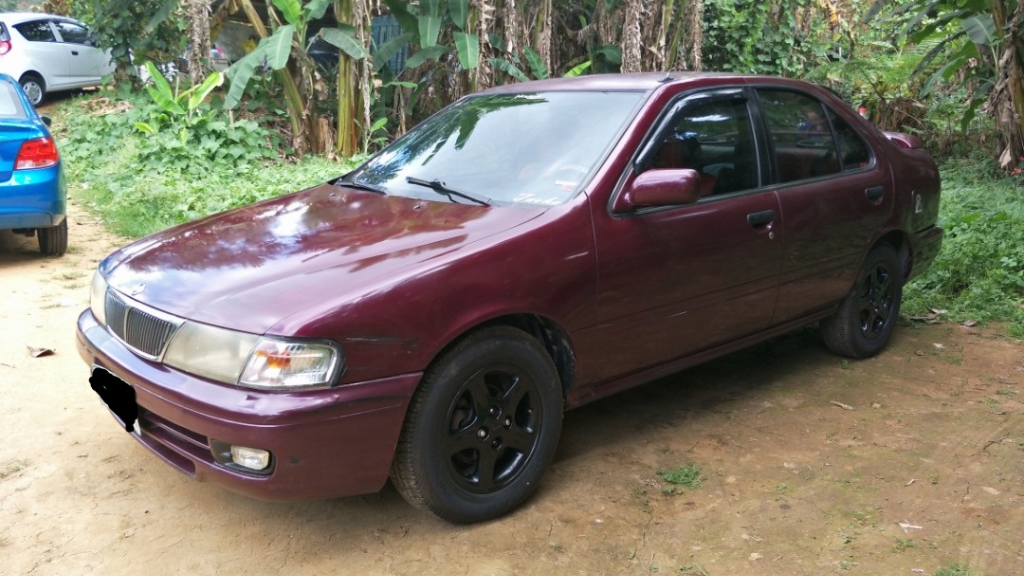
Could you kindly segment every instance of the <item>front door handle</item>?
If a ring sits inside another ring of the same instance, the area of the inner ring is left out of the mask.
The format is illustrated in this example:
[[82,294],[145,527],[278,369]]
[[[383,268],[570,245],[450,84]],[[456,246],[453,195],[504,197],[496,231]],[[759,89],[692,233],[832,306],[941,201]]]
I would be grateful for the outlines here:
[[72,53],[71,54],[75,56],[79,55],[79,52],[74,50],[70,52]]
[[755,228],[759,228],[768,224],[774,220],[775,214],[773,210],[766,210],[766,211],[751,213],[747,215],[747,220],[750,225]]
[[870,200],[877,200],[883,196],[885,190],[883,186],[878,186],[865,189],[865,196]]

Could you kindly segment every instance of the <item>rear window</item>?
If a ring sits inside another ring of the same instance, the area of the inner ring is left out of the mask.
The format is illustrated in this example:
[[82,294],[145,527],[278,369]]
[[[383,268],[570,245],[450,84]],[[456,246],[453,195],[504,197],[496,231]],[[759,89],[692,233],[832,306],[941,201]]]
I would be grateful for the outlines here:
[[0,82],[0,118],[26,118],[27,114],[13,84],[6,82]]
[[43,20],[31,21],[18,24],[14,26],[23,37],[30,41],[41,42],[56,42],[56,39],[50,26],[49,21]]

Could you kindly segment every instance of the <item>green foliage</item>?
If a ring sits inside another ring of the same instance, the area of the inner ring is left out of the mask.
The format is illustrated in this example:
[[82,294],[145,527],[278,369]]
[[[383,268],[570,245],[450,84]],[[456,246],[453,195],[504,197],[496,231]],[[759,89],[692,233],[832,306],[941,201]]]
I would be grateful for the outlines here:
[[704,23],[705,65],[707,69],[772,75],[799,76],[815,62],[819,61],[829,47],[827,32],[828,20],[814,13],[817,8],[815,0],[777,0],[773,2],[762,2],[758,0],[706,0]]
[[76,15],[88,24],[96,35],[99,45],[111,49],[112,59],[121,67],[127,68],[131,63],[132,56],[137,60],[154,60],[160,62],[170,62],[184,51],[186,21],[182,18],[169,17],[178,4],[178,0],[85,0],[75,3]]
[[111,109],[91,110],[88,101],[72,101],[63,105],[55,117],[55,132],[68,175],[71,196],[81,199],[89,210],[99,215],[114,232],[135,238],[209,214],[311,186],[347,171],[352,166],[309,155],[294,164],[276,159],[277,144],[271,132],[253,120],[228,121],[216,107],[203,103],[186,145],[181,145],[177,129],[169,127],[176,120],[169,115],[164,126],[155,136],[143,133],[133,123],[168,113],[147,97],[123,93]]
[[688,464],[671,470],[661,470],[656,473],[666,482],[678,486],[682,486],[694,490],[700,487],[707,478],[701,476],[699,465],[693,463]]
[[944,317],[957,321],[1008,321],[1011,334],[1024,337],[1024,191],[1019,180],[1012,178],[995,179],[978,166],[995,166],[978,158],[967,159],[947,162],[943,169],[943,194],[940,215],[946,233],[940,254],[928,272],[911,282],[905,289],[904,312],[913,315],[924,315],[931,309],[947,310]]

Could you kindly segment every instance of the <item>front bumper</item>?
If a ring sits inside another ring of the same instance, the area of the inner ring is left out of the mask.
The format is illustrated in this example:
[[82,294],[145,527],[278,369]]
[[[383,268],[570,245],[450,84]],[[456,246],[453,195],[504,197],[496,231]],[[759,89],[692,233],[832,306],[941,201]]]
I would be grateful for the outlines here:
[[[198,480],[211,482],[245,495],[264,500],[298,500],[357,495],[379,491],[385,484],[409,401],[423,374],[415,373],[314,391],[270,392],[216,384],[136,356],[99,324],[88,309],[78,318],[77,345],[79,353],[88,364],[101,367],[133,386],[139,408],[139,421],[132,436],[167,463]],[[213,440],[271,451],[274,463],[270,474],[248,473],[216,463],[210,444]]]

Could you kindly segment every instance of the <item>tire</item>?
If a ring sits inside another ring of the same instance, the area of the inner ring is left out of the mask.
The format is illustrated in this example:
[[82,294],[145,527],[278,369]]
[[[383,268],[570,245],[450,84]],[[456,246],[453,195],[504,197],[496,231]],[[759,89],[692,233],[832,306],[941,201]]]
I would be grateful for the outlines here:
[[20,80],[21,87],[28,97],[29,100],[33,106],[38,106],[42,101],[45,94],[45,83],[42,78],[35,74],[29,73],[22,76]]
[[844,300],[835,314],[821,323],[821,333],[827,347],[835,353],[853,358],[865,358],[876,355],[885,347],[893,331],[899,315],[902,295],[903,273],[896,251],[891,245],[883,243],[874,247],[869,253],[850,293]]
[[418,508],[449,522],[464,524],[494,519],[516,508],[533,493],[555,453],[561,430],[563,406],[560,382],[554,364],[540,343],[521,330],[509,327],[492,327],[475,332],[438,358],[427,372],[410,405],[391,470],[391,480],[405,499]]
[[68,244],[68,230],[66,217],[59,226],[40,228],[37,231],[38,242],[41,253],[46,256],[61,256],[65,254]]

